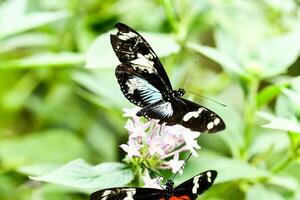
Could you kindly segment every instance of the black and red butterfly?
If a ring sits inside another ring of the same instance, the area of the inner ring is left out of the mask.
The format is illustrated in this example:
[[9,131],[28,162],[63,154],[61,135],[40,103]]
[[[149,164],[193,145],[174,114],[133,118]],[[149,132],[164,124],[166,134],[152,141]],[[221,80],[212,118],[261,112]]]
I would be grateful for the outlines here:
[[198,196],[211,187],[217,175],[217,171],[213,170],[210,170],[203,172],[196,176],[182,183],[178,187],[173,187],[174,183],[172,180],[168,180],[164,189],[147,188],[131,187],[110,188],[97,191],[91,194],[90,200],[195,200]]
[[117,34],[113,34],[110,36],[112,46],[121,64],[117,66],[115,73],[122,92],[129,101],[143,108],[136,114],[139,116],[143,116],[147,118],[160,120],[160,123],[166,123],[166,125],[172,125],[179,124],[194,131],[214,133],[225,129],[225,124],[221,118],[215,113],[208,109],[184,98],[181,98],[185,93],[184,89],[173,90],[169,79],[158,57],[144,38],[134,30],[126,25],[121,23],[115,25],[118,30]]

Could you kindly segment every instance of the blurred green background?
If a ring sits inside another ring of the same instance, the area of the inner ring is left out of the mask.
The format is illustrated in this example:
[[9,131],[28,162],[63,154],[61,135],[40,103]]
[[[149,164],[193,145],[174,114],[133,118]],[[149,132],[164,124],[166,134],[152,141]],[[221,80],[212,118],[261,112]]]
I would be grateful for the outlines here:
[[228,199],[267,200],[300,199],[300,59],[300,2],[296,0],[254,0],[250,1],[238,0],[120,0],[0,0],[0,200],[22,199],[47,200],[88,199],[87,193],[54,184],[37,182],[29,179],[28,175],[42,175],[70,161],[80,158],[93,165],[110,161],[121,161],[125,154],[120,150],[119,145],[126,142],[128,135],[124,127],[126,120],[122,115],[122,108],[133,107],[122,95],[114,75],[114,70],[118,62],[111,48],[108,31],[112,30],[115,22],[123,22],[137,30],[146,38],[160,57],[169,76],[174,88],[182,87],[226,104],[227,108],[187,93],[186,97],[204,105],[220,114],[227,124],[227,130],[213,135],[202,134],[198,140],[202,147],[197,158],[193,158],[188,164],[183,175],[178,181],[186,179],[206,169],[217,169],[219,173],[216,184],[207,192],[198,198],[214,200]]

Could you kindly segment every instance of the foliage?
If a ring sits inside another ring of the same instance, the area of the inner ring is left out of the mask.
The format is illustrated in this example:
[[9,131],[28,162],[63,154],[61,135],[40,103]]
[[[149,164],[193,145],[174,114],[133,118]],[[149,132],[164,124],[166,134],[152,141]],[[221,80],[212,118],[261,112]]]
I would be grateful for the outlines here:
[[[263,0],[259,1],[225,0],[170,0],[142,1],[124,0],[118,1],[78,0],[46,1],[24,0],[1,0],[0,6],[0,199],[86,199],[89,192],[102,188],[132,184],[134,173],[130,167],[121,162],[125,155],[118,146],[127,141],[127,132],[124,128],[126,118],[122,117],[122,108],[133,107],[123,96],[115,79],[114,70],[118,62],[112,51],[108,36],[116,22],[124,22],[142,33],[160,57],[175,89],[183,86],[188,90],[210,97],[227,105],[223,107],[210,101],[200,102],[215,111],[224,119],[227,126],[225,131],[213,135],[201,134],[198,141],[202,147],[198,152],[199,156],[190,160],[185,168],[184,173],[174,181],[178,183],[206,169],[218,169],[217,183],[198,199],[300,199],[300,181],[299,171],[300,163],[300,70],[299,66],[300,40],[300,6],[297,0]],[[189,93],[185,97],[199,101],[197,97]],[[46,182],[38,182],[27,177],[30,176]],[[171,174],[162,170],[166,176]]]

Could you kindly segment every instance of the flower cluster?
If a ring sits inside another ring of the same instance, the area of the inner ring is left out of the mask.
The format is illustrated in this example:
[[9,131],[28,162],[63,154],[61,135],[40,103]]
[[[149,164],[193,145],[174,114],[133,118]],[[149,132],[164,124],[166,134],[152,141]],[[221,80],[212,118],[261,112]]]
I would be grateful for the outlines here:
[[[135,160],[140,160],[145,161],[149,163],[154,163],[155,166],[149,166],[158,169],[171,169],[173,173],[182,172],[184,161],[179,159],[179,155],[181,152],[190,151],[194,156],[198,156],[196,149],[200,149],[200,147],[197,143],[197,139],[201,133],[192,131],[180,125],[169,126],[163,125],[158,124],[158,120],[152,120],[145,122],[141,118],[136,116],[136,112],[141,108],[135,108],[133,109],[124,109],[124,116],[129,118],[125,126],[129,133],[129,138],[127,144],[123,144],[119,146],[127,153],[127,161],[131,162]],[[148,176],[147,171],[145,176]]]

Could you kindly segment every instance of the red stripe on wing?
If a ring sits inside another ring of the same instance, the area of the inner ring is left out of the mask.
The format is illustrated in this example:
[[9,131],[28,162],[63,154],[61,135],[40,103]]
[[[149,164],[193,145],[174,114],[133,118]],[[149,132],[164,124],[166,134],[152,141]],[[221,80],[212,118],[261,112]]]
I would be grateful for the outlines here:
[[183,195],[179,196],[173,196],[168,200],[191,200],[191,198],[187,195]]

